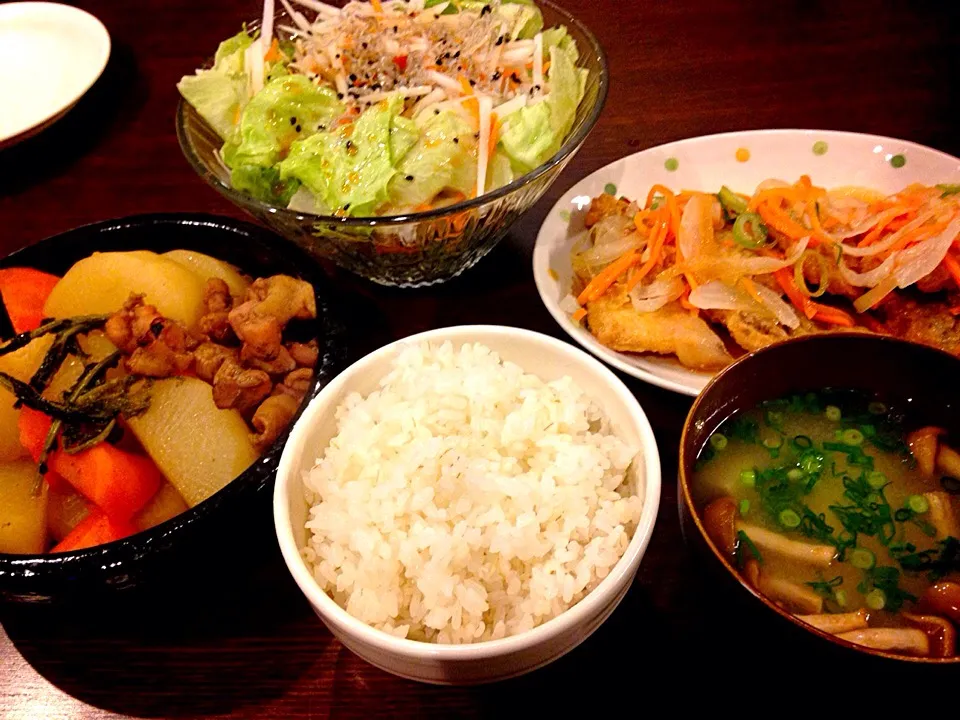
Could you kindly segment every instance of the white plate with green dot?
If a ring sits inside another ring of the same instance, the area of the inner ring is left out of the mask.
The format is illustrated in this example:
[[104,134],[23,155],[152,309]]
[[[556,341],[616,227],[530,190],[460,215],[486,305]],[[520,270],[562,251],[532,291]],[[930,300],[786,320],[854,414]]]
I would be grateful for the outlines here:
[[533,256],[534,278],[543,302],[558,323],[578,343],[604,361],[626,373],[657,386],[692,396],[698,395],[712,375],[685,368],[672,358],[653,355],[620,353],[604,347],[562,307],[563,299],[570,294],[572,285],[571,250],[584,231],[583,218],[592,198],[604,192],[642,200],[654,184],[662,184],[675,190],[717,191],[724,184],[736,191],[751,194],[759,183],[772,177],[794,183],[803,173],[810,176],[814,184],[826,187],[861,186],[892,194],[912,183],[960,183],[960,159],[911,142],[886,137],[833,131],[783,129],[737,132],[698,137],[655,147],[615,161],[578,182],[560,198],[545,220],[538,235]]

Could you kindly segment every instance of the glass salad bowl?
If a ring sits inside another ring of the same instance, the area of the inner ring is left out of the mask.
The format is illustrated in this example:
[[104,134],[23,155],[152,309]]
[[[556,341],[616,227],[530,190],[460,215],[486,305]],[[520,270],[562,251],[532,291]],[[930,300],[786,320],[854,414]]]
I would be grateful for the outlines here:
[[[564,25],[580,51],[577,66],[587,71],[586,88],[571,130],[561,148],[548,161],[510,183],[491,192],[438,209],[391,216],[350,217],[314,214],[267,203],[230,186],[230,172],[220,158],[221,138],[190,104],[181,99],[177,112],[177,132],[182,151],[198,174],[229,200],[318,259],[324,259],[382,285],[406,287],[425,286],[449,280],[473,266],[504,237],[512,223],[540,199],[581,146],[599,118],[608,91],[608,71],[605,55],[596,38],[579,20],[548,0],[536,2],[542,12],[545,27]],[[274,26],[290,24],[286,11],[279,4]],[[260,24],[252,21],[247,27],[253,29]]]

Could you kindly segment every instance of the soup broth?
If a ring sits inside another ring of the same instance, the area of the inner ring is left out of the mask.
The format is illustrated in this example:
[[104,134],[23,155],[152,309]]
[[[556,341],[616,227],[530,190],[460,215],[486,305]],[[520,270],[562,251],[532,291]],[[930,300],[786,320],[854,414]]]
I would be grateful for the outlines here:
[[[918,655],[953,654],[952,625],[938,614],[936,626],[922,627],[916,613],[927,613],[933,588],[960,582],[955,482],[938,467],[930,468],[929,442],[921,459],[911,451],[902,416],[886,403],[849,392],[820,392],[773,400],[726,420],[701,450],[692,486],[695,504],[701,511],[708,533],[751,583],[772,600],[829,632],[835,629],[846,639],[882,649]],[[935,428],[926,428],[924,436],[949,451]]]

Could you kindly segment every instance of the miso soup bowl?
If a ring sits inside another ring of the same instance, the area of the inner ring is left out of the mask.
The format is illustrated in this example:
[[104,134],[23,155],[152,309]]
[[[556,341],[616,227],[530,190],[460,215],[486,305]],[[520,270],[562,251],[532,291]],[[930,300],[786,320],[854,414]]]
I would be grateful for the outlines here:
[[[247,469],[215,495],[154,528],[111,543],[66,553],[34,555],[0,554],[0,600],[10,604],[75,604],[129,596],[130,591],[189,586],[193,584],[192,576],[204,577],[226,573],[232,558],[244,558],[241,548],[256,549],[254,537],[270,541],[269,494],[285,436],[281,436]],[[332,311],[326,276],[315,262],[277,236],[248,223],[206,214],[156,214],[135,216],[88,225],[43,240],[0,260],[0,267],[29,267],[61,275],[79,260],[99,251],[148,250],[160,253],[175,249],[194,250],[231,263],[247,274],[261,276],[282,273],[299,277],[314,285],[318,316],[313,326],[322,348],[313,383],[300,409],[342,366],[342,333]],[[230,537],[230,552],[225,553],[225,537]]]
[[[630,588],[653,531],[660,498],[660,464],[655,438],[641,406],[623,383],[601,363],[570,344],[527,330],[494,326],[463,326],[430,331],[387,345],[355,363],[330,383],[310,404],[294,428],[281,459],[274,496],[274,515],[278,539],[287,566],[317,615],[346,647],[374,666],[406,678],[435,684],[476,684],[509,678],[534,670],[566,654],[591,635],[615,609]],[[312,468],[338,430],[334,412],[350,393],[368,394],[377,388],[394,359],[406,345],[428,341],[436,343],[449,341],[456,347],[469,343],[483,343],[502,357],[547,381],[569,376],[601,406],[618,436],[640,451],[628,480],[644,498],[643,512],[625,553],[596,588],[564,613],[530,630],[506,638],[461,645],[443,645],[398,638],[370,626],[350,615],[322,590],[301,553],[308,540],[305,526],[308,516],[303,480],[304,473]]]
[[[834,333],[794,339],[745,356],[715,376],[695,400],[685,422],[680,444],[678,488],[680,518],[685,540],[708,566],[745,598],[751,609],[762,606],[792,625],[844,651],[910,663],[943,665],[960,662],[960,658],[919,658],[866,648],[809,626],[759,592],[742,577],[733,564],[708,536],[698,508],[694,505],[692,487],[697,456],[709,438],[727,418],[738,412],[752,409],[761,402],[794,393],[833,388],[875,393],[909,402],[909,414],[927,424],[943,427],[956,437],[960,430],[960,384],[945,379],[960,377],[960,359],[939,350],[885,336],[856,333]],[[741,618],[726,618],[732,624],[760,621],[745,610]]]

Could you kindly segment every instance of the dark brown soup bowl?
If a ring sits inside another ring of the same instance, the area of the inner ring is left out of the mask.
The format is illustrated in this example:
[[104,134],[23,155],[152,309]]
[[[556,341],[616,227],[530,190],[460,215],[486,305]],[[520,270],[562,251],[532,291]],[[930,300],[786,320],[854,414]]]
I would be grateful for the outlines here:
[[[253,465],[212,497],[154,528],[108,544],[72,552],[42,555],[0,554],[0,602],[15,603],[83,602],[93,597],[109,597],[123,591],[169,584],[185,577],[191,569],[203,575],[242,555],[254,538],[271,540],[252,531],[261,524],[267,532],[271,529],[270,498],[277,464],[287,436],[284,432]],[[285,240],[253,225],[227,218],[198,214],[157,214],[131,217],[84,226],[44,240],[1,259],[0,267],[26,266],[61,275],[77,261],[97,251],[146,250],[161,252],[181,248],[201,252],[231,263],[250,275],[261,277],[286,273],[309,281],[315,289],[318,317],[307,330],[319,339],[321,351],[312,385],[299,410],[337,373],[344,358],[341,329],[332,313],[330,285],[316,262]]]
[[745,356],[714,377],[693,403],[684,426],[680,444],[678,487],[680,517],[685,539],[711,570],[742,588],[736,590],[755,609],[759,603],[796,627],[848,651],[914,663],[947,664],[960,662],[960,658],[919,658],[870,649],[841,639],[808,625],[760,593],[741,576],[731,561],[707,535],[699,510],[695,507],[691,490],[697,456],[709,438],[727,418],[737,412],[752,409],[762,402],[795,393],[835,388],[862,391],[895,403],[906,416],[908,426],[931,425],[943,427],[955,437],[960,430],[960,359],[939,350],[883,336],[860,333],[837,333],[797,338]]

